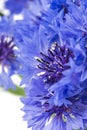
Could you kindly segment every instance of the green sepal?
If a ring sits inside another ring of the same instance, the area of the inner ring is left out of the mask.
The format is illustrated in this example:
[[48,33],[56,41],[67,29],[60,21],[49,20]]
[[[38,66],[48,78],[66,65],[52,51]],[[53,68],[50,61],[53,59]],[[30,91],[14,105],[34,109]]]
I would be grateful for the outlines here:
[[16,86],[16,89],[15,90],[11,88],[7,90],[9,91],[7,92],[9,92],[15,95],[21,96],[25,96],[24,88]]

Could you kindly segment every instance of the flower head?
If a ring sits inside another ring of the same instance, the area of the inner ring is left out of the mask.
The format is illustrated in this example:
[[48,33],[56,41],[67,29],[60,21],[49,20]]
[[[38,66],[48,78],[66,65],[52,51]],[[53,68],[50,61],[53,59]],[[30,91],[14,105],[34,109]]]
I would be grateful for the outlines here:
[[[61,78],[65,77],[64,74],[65,76],[64,72],[67,73],[66,70],[70,72],[71,72],[71,68],[75,68],[73,67],[75,63],[75,67],[76,65],[78,69],[78,65],[79,65],[80,71],[85,66],[84,64],[86,59],[86,55],[85,54],[82,50],[80,46],[78,45],[75,46],[75,43],[72,42],[67,44],[67,42],[62,43],[62,42],[57,40],[56,42],[51,42],[51,44],[47,38],[47,37],[43,32],[43,28],[41,32],[36,31],[34,34],[34,35],[33,39],[27,40],[29,39],[25,39],[23,46],[21,48],[21,52],[24,52],[22,53],[21,54],[21,58],[23,62],[22,67],[20,71],[20,72],[23,76],[24,77],[22,81],[24,81],[21,83],[24,83],[29,82],[29,78],[31,81],[32,77],[38,76],[39,77],[43,77],[43,80],[51,85],[56,82],[60,80]],[[71,62],[71,58],[72,60],[74,62]]]
[[[67,45],[67,42],[62,43],[62,42],[57,40],[57,42],[51,43],[47,38],[42,28],[42,30],[37,31],[34,35],[33,40],[30,39],[28,44],[25,40],[24,43],[23,49],[24,53],[20,56],[23,60],[22,68],[20,72],[24,77],[23,81],[21,82],[26,84],[29,83],[29,85],[26,89],[26,98],[23,98],[22,100],[25,106],[24,105],[23,111],[25,111],[25,114],[24,119],[28,121],[28,127],[32,127],[34,129],[43,130],[47,129],[51,130],[56,129],[58,128],[62,130],[83,129],[85,128],[85,124],[84,121],[87,121],[86,113],[86,109],[87,105],[85,105],[86,101],[83,92],[84,88],[85,90],[84,80],[82,80],[83,70],[84,64],[86,59],[86,55],[85,54],[80,46],[69,41]],[[30,78],[30,83],[29,81]],[[81,113],[83,112],[84,114]]]
[[[20,55],[23,61],[23,66],[21,70],[21,74],[23,74],[24,78],[23,80],[27,82],[27,81],[30,81],[26,79],[30,79],[31,80],[33,76],[39,76],[43,77],[44,81],[47,83],[52,84],[60,80],[64,75],[61,73],[64,71],[70,69],[70,66],[66,64],[69,62],[70,58],[74,59],[74,54],[71,48],[66,45],[59,42],[51,43],[51,45],[44,34],[43,33],[41,37],[40,38],[38,32],[36,32],[32,41],[30,39],[30,43],[26,43],[27,42],[26,40],[24,45],[23,44],[23,48],[22,48],[24,53]],[[24,71],[26,72],[24,76]],[[27,59],[28,54],[29,56]],[[37,43],[36,41],[37,38]],[[32,49],[35,48],[34,50]],[[30,72],[30,76],[29,74]],[[22,50],[21,51],[22,53]]]
[[87,120],[87,114],[86,116],[87,110],[87,105],[81,102],[81,94],[80,97],[77,95],[76,95],[69,98],[67,99],[72,103],[65,106],[63,103],[61,106],[54,104],[53,100],[51,99],[54,94],[55,93],[48,93],[46,89],[44,88],[44,84],[40,79],[38,80],[33,79],[31,85],[30,85],[31,87],[26,88],[26,91],[27,97],[21,99],[24,104],[23,112],[24,110],[25,112],[25,114],[24,119],[28,121],[28,127],[32,127],[33,129],[42,130],[48,130],[58,129],[65,130],[80,129],[84,129],[85,127],[85,123]]

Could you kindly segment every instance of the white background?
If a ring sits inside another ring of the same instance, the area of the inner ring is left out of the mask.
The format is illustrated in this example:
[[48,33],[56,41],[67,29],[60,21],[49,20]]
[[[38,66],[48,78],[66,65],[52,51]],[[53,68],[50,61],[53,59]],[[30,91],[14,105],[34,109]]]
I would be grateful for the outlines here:
[[31,129],[27,128],[27,122],[23,121],[22,115],[23,116],[24,114],[25,113],[20,110],[23,106],[23,105],[20,100],[20,98],[7,92],[3,91],[0,89],[0,130],[29,130]]

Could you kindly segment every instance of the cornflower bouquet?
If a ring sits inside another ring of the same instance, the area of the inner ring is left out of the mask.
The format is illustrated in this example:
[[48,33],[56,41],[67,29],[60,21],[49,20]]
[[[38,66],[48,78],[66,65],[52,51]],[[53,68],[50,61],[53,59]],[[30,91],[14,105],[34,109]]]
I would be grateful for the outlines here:
[[[22,96],[23,92],[21,86],[24,85],[24,96],[20,98],[22,103],[23,101],[24,106],[22,109],[25,113],[23,118],[27,121],[28,127],[34,130],[87,130],[87,1],[85,0],[7,0],[4,4],[5,9],[9,10],[9,15],[5,15],[2,10],[0,14],[0,76],[0,86],[3,86],[6,90],[11,91],[15,91],[19,90]],[[13,75],[17,75],[21,78],[20,88],[16,86],[12,79]],[[21,14],[22,18],[21,20],[15,19],[14,18],[15,13],[17,15]]]

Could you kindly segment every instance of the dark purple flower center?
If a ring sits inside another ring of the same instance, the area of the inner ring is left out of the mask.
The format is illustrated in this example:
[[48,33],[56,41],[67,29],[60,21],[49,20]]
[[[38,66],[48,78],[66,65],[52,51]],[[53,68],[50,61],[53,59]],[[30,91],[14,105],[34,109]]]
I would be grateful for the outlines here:
[[9,39],[5,39],[7,38],[2,35],[0,41],[0,63],[4,63],[3,62],[5,63],[5,61],[9,61],[9,62],[13,60],[15,56],[14,51],[14,44],[13,43],[14,39],[12,38],[8,40]]
[[41,54],[40,52],[41,56],[42,57],[38,58],[37,57],[38,63],[39,61],[38,68],[44,71],[44,74],[42,75],[44,79],[45,82],[48,83],[52,84],[60,80],[63,76],[62,72],[70,68],[70,66],[66,64],[68,63],[70,58],[74,58],[74,56],[72,50],[71,50],[67,47],[64,45],[65,46],[60,46],[56,43],[55,43],[50,47],[52,48],[48,49],[48,53],[46,54],[45,55],[42,51]]
[[[50,117],[55,117],[60,118],[65,122],[67,122],[68,117],[71,118],[75,118],[75,117],[77,113],[75,110],[75,109],[78,110],[79,110],[79,109],[78,105],[74,104],[78,101],[77,100],[76,98],[71,101],[73,103],[70,105],[64,106],[66,105],[58,106],[54,106],[56,105],[52,106],[50,105],[48,101],[49,101],[50,97],[49,99],[47,99],[45,103],[42,105],[42,107],[46,113],[48,113],[52,116]],[[46,97],[45,98],[46,100]]]
[[[71,118],[75,118],[76,113],[75,112],[74,110],[73,112],[72,105],[71,106],[67,106],[67,107],[63,105],[59,107],[60,106],[56,106],[50,107],[50,105],[46,103],[43,105],[43,108],[45,112],[50,114],[52,116],[50,117],[55,117],[60,118],[65,122],[67,122],[67,118],[70,117]],[[78,108],[77,107],[77,109],[78,109]]]
[[69,105],[69,107],[66,107],[63,105],[59,107],[57,106],[53,106],[53,107],[49,109],[50,108],[46,109],[48,108],[45,108],[45,112],[49,112],[56,113],[59,117],[59,115],[63,115],[61,114],[65,112],[69,114],[72,112],[72,111]]

